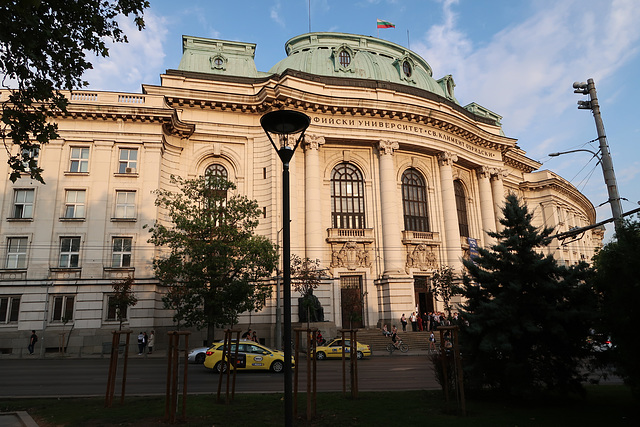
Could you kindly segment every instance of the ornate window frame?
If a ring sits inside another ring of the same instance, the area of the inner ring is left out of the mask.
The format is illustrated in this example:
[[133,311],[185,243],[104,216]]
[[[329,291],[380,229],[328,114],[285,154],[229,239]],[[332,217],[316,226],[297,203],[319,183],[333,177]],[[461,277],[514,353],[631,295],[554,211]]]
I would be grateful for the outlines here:
[[[332,54],[334,65],[334,70],[342,72],[355,72],[354,61],[356,53],[351,47],[346,44],[339,45],[341,46],[332,48]],[[349,64],[345,66],[341,64],[340,57],[339,56],[344,53],[348,54],[350,58]]]

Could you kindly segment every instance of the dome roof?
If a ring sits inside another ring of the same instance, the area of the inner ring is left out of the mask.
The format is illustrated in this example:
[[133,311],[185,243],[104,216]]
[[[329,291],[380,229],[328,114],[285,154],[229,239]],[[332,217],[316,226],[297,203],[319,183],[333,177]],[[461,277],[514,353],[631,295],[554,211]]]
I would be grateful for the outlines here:
[[340,33],[307,33],[293,38],[286,42],[285,47],[288,56],[272,67],[268,73],[280,74],[287,69],[291,69],[317,75],[337,77],[345,77],[385,81],[401,84],[429,91],[457,103],[453,94],[454,83],[450,75],[436,81],[432,76],[432,69],[424,59],[404,47],[391,42],[373,37]]

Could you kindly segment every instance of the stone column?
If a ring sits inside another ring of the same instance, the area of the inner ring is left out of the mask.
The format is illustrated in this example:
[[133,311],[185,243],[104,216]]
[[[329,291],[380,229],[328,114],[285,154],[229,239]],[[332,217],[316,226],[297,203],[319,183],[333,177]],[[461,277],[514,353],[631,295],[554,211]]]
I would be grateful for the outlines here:
[[490,177],[490,168],[483,166],[476,169],[476,172],[478,180],[480,205],[482,220],[484,247],[488,247],[495,244],[495,239],[487,234],[486,232],[495,231],[495,218],[494,205],[491,188]]
[[495,217],[496,230],[499,232],[504,228],[500,221],[502,217],[502,210],[504,207],[505,202],[503,178],[507,176],[508,172],[504,169],[495,168],[492,172],[491,179],[491,186],[492,188]]
[[324,245],[322,233],[321,208],[321,182],[319,160],[319,147],[325,143],[324,137],[307,133],[304,140],[305,165],[305,256],[312,260],[318,259],[324,262],[323,255],[323,249]]
[[403,271],[403,249],[401,241],[401,230],[399,224],[400,214],[397,208],[398,192],[393,153],[399,146],[398,142],[394,141],[383,140],[379,142],[379,159],[381,202],[382,236],[384,263],[384,276],[399,274]]
[[438,157],[440,168],[440,174],[442,203],[444,222],[444,228],[445,234],[444,239],[445,249],[444,247],[445,257],[442,263],[452,267],[456,272],[460,272],[462,267],[462,253],[460,236],[453,180],[452,165],[457,159],[457,155],[449,152],[441,152]]

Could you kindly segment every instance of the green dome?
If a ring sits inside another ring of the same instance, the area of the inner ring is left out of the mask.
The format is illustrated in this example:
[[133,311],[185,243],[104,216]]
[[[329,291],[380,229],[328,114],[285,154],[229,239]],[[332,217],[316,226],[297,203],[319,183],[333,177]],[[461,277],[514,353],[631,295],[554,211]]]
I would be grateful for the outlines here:
[[286,42],[285,47],[288,56],[272,67],[268,73],[279,74],[290,69],[323,76],[356,78],[391,82],[421,89],[434,93],[457,103],[453,94],[454,83],[450,75],[436,81],[432,76],[432,69],[424,59],[404,47],[388,41],[373,37],[340,33],[307,33],[293,38]]

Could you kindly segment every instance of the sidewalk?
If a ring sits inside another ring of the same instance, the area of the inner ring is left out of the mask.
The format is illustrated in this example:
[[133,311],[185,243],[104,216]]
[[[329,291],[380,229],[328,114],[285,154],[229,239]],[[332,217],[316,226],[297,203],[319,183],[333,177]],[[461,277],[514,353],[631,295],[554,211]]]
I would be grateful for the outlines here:
[[29,416],[27,412],[21,411],[14,412],[0,412],[0,427],[38,427],[38,424]]

